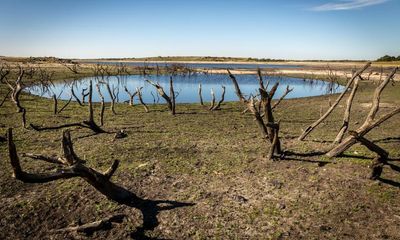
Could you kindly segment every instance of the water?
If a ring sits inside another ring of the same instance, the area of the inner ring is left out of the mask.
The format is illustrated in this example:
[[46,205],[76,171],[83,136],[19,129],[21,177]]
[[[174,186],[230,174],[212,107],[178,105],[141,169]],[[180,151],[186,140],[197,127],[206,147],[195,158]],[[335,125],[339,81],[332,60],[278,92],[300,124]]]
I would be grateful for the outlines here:
[[[151,62],[124,62],[122,63],[128,66],[143,67],[145,66],[150,67],[157,67],[155,66],[163,67],[170,66],[174,64],[183,66],[194,69],[228,69],[226,68],[233,69],[247,69],[268,68],[272,69],[291,68],[298,68],[302,67],[297,65],[279,64],[262,64],[240,63],[185,63],[163,62],[157,62],[159,63]],[[93,61],[95,62],[87,62],[91,64],[95,64],[116,65],[122,62],[109,61],[105,61],[99,62]]]
[[[134,92],[137,87],[143,87],[142,92],[144,102],[149,104],[156,103],[166,103],[163,99],[157,95],[155,87],[147,83],[144,79],[150,79],[164,87],[165,92],[169,95],[169,76],[163,75],[158,76],[154,75],[145,76],[137,75],[131,75],[127,76],[112,76],[107,78],[101,79],[94,77],[89,77],[73,82],[58,82],[45,91],[39,86],[34,86],[26,89],[33,94],[50,98],[55,93],[60,99],[67,100],[71,97],[71,86],[73,86],[75,94],[81,99],[81,90],[88,87],[90,81],[93,81],[93,101],[98,102],[101,100],[94,86],[98,83],[107,103],[111,99],[103,82],[108,82],[111,88],[118,92],[118,98],[119,102],[129,101],[129,95],[125,92],[124,87],[126,86],[130,92]],[[225,74],[198,74],[190,77],[178,75],[173,77],[175,91],[177,95],[176,103],[199,103],[198,88],[199,84],[202,83],[202,92],[203,100],[207,102],[211,100],[211,88],[215,92],[217,101],[219,100],[222,92],[221,84],[226,86],[225,101],[238,101],[231,79]],[[288,94],[286,98],[294,98],[316,96],[331,93],[335,93],[343,91],[344,87],[336,84],[318,80],[304,80],[300,78],[284,77],[267,77],[263,81],[270,80],[269,89],[278,80],[280,84],[274,98],[279,98],[285,91],[287,85],[295,89]],[[256,75],[236,75],[236,77],[242,92],[245,96],[249,96],[250,94],[257,95],[259,85]],[[135,100],[137,104],[137,96]]]

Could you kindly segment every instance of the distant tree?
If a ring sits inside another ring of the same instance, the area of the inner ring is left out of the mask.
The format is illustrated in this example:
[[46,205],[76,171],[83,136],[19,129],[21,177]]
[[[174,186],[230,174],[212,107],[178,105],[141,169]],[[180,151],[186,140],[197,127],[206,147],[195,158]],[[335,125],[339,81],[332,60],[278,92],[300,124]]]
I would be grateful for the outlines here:
[[388,61],[393,61],[400,60],[400,56],[397,57],[397,58],[394,56],[393,56],[386,55],[382,57],[377,59],[377,61],[385,61],[383,62]]

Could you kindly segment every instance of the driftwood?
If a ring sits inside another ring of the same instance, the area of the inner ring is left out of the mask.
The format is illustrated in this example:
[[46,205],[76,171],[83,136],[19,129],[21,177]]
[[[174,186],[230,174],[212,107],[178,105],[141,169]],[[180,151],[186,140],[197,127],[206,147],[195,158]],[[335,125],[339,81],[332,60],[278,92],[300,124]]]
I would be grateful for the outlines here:
[[[211,108],[211,111],[219,110],[221,109],[221,105],[224,101],[225,95],[225,86],[222,86],[222,91],[221,98],[216,105]],[[214,100],[215,102],[215,97]]]
[[93,116],[92,95],[92,81],[90,81],[89,90],[88,104],[89,110],[89,119],[82,122],[77,123],[73,123],[56,126],[48,127],[40,127],[36,125],[32,124],[29,125],[35,130],[38,131],[53,130],[58,129],[75,126],[87,128],[91,129],[93,132],[98,133],[106,133],[106,131],[105,131],[98,126],[94,120]]
[[204,106],[202,95],[202,86],[203,85],[199,84],[198,93],[199,95],[200,105]]
[[169,109],[172,115],[175,115],[175,93],[173,87],[173,81],[171,76],[170,81],[170,95],[168,96],[165,92],[163,88],[159,83],[155,83],[152,81],[148,79],[146,81],[150,84],[154,86],[161,97],[164,98],[167,103]]
[[354,97],[357,90],[358,89],[359,79],[357,79],[359,78],[355,79],[352,89],[352,90],[348,98],[346,103],[346,107],[345,111],[342,125],[334,141],[334,144],[340,143],[342,140],[344,135],[347,130],[349,125],[351,108]]
[[301,141],[305,139],[307,135],[311,133],[319,124],[327,118],[339,103],[342,98],[343,98],[347,91],[357,77],[358,78],[371,64],[371,62],[368,62],[364,67],[357,71],[347,83],[344,90],[330,107],[325,114],[316,121],[306,128],[303,132],[299,137],[300,138],[297,139]]
[[[375,120],[376,115],[379,109],[380,97],[383,90],[395,74],[398,68],[394,68],[394,69],[388,76],[375,90],[372,102],[370,111],[364,123],[355,131],[359,136],[363,136],[376,127],[396,114],[400,113],[400,106],[390,112],[381,117],[377,120]],[[353,136],[349,136],[340,143],[340,144],[336,146],[326,154],[329,157],[335,157],[341,154],[357,142],[356,138]]]
[[123,219],[127,216],[122,214],[117,214],[94,222],[81,225],[77,226],[64,228],[55,230],[50,232],[72,232],[83,233],[87,235],[91,235],[95,232],[100,230],[104,230],[111,229],[113,223],[122,223]]
[[149,111],[149,108],[147,106],[144,102],[142,96],[141,90],[143,87],[138,88],[137,86],[136,90],[138,97],[139,102],[143,105],[144,108],[146,113],[150,112]]

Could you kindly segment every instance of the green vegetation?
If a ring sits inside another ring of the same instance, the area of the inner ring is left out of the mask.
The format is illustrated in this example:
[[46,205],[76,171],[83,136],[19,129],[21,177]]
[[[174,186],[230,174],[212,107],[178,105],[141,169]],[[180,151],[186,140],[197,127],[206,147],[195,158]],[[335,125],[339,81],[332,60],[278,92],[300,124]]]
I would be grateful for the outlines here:
[[386,55],[384,56],[379,58],[375,61],[381,62],[385,62],[396,61],[400,61],[400,54],[398,57]]

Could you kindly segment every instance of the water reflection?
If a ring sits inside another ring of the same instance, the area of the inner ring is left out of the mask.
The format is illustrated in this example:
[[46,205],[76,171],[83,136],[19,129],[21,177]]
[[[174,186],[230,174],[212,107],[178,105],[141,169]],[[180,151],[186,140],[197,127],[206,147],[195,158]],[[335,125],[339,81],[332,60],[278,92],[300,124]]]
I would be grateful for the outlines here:
[[[137,75],[130,75],[126,76],[113,76],[101,78],[97,77],[89,77],[76,81],[54,83],[53,85],[45,89],[40,85],[27,88],[33,94],[45,97],[52,97],[54,93],[59,99],[67,100],[71,98],[71,87],[80,99],[82,92],[89,87],[89,81],[93,80],[94,85],[99,84],[100,89],[104,96],[106,102],[111,102],[110,92],[115,96],[117,102],[129,102],[129,96],[125,91],[125,87],[132,93],[138,88],[142,87],[142,93],[144,102],[149,103],[164,103],[164,100],[158,96],[156,89],[145,81],[147,78],[160,83],[164,88],[166,92],[169,92],[169,76],[165,75],[149,75],[145,76]],[[183,76],[179,75],[173,77],[174,83],[174,88],[177,94],[177,103],[195,103],[199,102],[198,91],[199,84],[202,84],[202,93],[204,101],[211,101],[211,89],[213,89],[218,100],[222,92],[222,85],[226,86],[225,101],[238,101],[232,82],[226,74],[198,74],[193,76]],[[265,81],[269,81],[269,87],[272,87],[277,81],[281,82],[274,98],[279,98],[285,91],[287,84],[295,90],[288,94],[287,98],[296,98],[322,95],[339,92],[343,91],[343,87],[335,83],[325,82],[326,81],[277,76],[267,76]],[[249,96],[250,94],[257,95],[258,91],[258,81],[256,75],[249,75],[236,75],[237,80],[244,95]],[[98,103],[101,99],[97,91],[93,90],[93,101]],[[107,83],[110,87],[110,91],[107,90]]]

